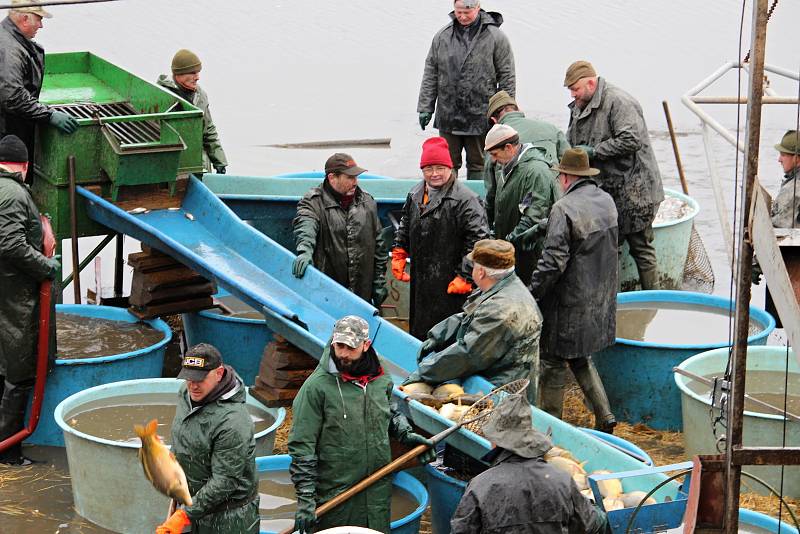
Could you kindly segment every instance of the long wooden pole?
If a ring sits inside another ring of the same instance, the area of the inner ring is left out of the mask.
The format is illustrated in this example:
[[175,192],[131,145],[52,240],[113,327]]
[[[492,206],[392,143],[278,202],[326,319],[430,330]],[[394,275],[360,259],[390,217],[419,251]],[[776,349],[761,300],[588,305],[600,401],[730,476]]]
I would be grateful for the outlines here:
[[73,285],[74,295],[74,304],[78,305],[81,304],[80,270],[79,263],[79,258],[77,220],[76,177],[75,156],[71,154],[68,158],[69,190],[71,244]]
[[665,99],[662,103],[672,144],[675,159],[680,181],[682,187],[683,193],[687,195],[689,194],[688,187],[677,143],[676,135],[674,129],[670,111],[667,101]]
[[763,84],[768,0],[754,0],[752,16],[751,57],[747,115],[747,135],[745,145],[746,162],[740,203],[738,271],[736,298],[735,341],[733,353],[731,399],[729,403],[727,441],[725,493],[725,531],[730,534],[738,533],[738,516],[741,476],[741,466],[733,461],[733,451],[741,447],[743,440],[743,419],[750,303],[753,250],[750,240],[751,235],[749,224],[754,185],[758,170]]

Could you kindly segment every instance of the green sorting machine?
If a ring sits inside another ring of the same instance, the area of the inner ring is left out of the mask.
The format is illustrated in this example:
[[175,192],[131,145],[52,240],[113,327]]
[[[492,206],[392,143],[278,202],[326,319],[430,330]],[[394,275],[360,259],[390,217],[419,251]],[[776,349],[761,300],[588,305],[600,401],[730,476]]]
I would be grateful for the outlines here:
[[[35,164],[32,192],[41,212],[50,214],[57,240],[70,238],[69,171],[68,157],[75,156],[75,183],[84,186],[100,186],[103,196],[116,202],[121,187],[149,184],[166,184],[173,193],[177,175],[202,171],[202,111],[168,91],[133,74],[89,52],[46,54],[44,81],[40,101],[77,118],[79,128],[73,135],[66,135],[46,123],[37,125]],[[87,218],[83,202],[78,202],[78,237],[108,234],[108,230]]]

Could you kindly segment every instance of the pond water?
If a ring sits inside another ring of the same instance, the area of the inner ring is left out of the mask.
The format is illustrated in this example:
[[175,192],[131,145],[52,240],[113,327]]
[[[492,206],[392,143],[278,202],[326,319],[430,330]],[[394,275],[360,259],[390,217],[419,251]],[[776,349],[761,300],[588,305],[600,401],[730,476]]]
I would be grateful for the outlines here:
[[71,359],[92,358],[122,354],[150,347],[164,339],[164,332],[158,330],[143,322],[131,323],[58,312],[56,316],[57,340],[57,359]]

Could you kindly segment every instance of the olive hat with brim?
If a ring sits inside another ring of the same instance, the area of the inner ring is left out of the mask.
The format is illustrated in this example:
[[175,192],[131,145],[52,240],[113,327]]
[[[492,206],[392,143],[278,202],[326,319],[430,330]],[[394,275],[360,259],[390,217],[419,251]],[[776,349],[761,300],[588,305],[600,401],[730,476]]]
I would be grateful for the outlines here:
[[[42,7],[37,5],[33,6],[27,4],[40,3],[35,0],[12,0],[11,5],[11,10],[24,13],[28,13],[35,14],[43,18],[47,18],[48,19],[53,17],[53,15]],[[16,7],[16,5],[28,5],[27,7]]]
[[524,458],[536,458],[542,456],[554,446],[549,437],[533,428],[532,423],[531,407],[525,395],[517,393],[509,395],[498,404],[481,429],[485,438],[497,446],[512,452]]
[[559,164],[552,167],[552,169],[560,173],[571,175],[588,177],[595,176],[601,172],[598,169],[590,167],[588,154],[583,149],[573,148],[565,151]]
[[780,143],[775,145],[775,149],[782,153],[800,155],[800,137],[797,130],[789,130],[783,137]]

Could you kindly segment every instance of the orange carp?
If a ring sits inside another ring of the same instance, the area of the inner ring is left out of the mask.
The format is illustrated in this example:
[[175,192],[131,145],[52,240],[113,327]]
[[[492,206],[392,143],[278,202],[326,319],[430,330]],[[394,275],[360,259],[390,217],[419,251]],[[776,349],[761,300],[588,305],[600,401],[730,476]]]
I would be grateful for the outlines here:
[[157,420],[153,419],[144,427],[135,424],[134,429],[141,440],[142,444],[139,455],[146,478],[152,483],[156,490],[182,504],[190,507],[192,503],[185,474],[175,457],[163,443],[156,433],[157,425]]

